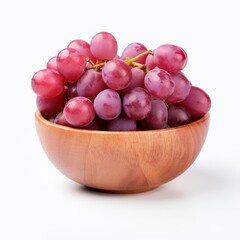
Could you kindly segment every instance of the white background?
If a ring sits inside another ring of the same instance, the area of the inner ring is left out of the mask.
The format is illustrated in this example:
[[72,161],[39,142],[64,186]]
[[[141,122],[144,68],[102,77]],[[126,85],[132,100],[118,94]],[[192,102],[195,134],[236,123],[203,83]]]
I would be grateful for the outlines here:
[[[166,240],[179,239],[189,240],[216,239],[240,239],[239,225],[240,211],[240,157],[239,128],[240,122],[239,97],[240,41],[239,26],[240,18],[237,0],[219,1],[176,1],[117,1],[97,0],[82,1],[78,0],[58,1],[13,1],[9,0],[0,2],[0,76],[1,80],[0,103],[0,142],[0,239],[7,240],[23,239],[30,240],[122,239],[162,239]],[[35,97],[30,85],[32,75],[38,70],[45,67],[47,60],[55,55],[73,39],[84,39],[88,42],[99,31],[109,31],[117,38],[120,53],[128,43],[139,41],[151,49],[165,43],[171,43],[183,47],[188,55],[188,63],[184,72],[191,82],[205,90],[212,97],[211,120],[209,132],[203,149],[194,164],[182,175],[161,187],[150,192],[130,195],[115,195],[91,191],[71,181],[56,170],[47,158],[40,145],[34,126]]]

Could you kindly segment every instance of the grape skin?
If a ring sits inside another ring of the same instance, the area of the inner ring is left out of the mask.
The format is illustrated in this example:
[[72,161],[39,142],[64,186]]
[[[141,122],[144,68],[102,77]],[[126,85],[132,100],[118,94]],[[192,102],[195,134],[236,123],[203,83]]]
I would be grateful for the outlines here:
[[38,110],[41,112],[42,116],[48,119],[52,117],[56,117],[63,109],[65,105],[65,90],[58,95],[52,98],[48,98],[40,96],[37,96],[36,103]]
[[97,94],[103,90],[108,88],[104,81],[103,82],[102,73],[100,72],[98,72],[92,69],[91,69],[87,71],[86,71],[78,81],[77,84],[77,92],[79,96],[88,97],[92,102],[97,95]]
[[53,70],[49,69],[42,69],[35,73],[33,77],[32,78],[31,85],[34,92],[38,95],[42,97],[50,98],[55,97],[61,93],[64,89],[64,78],[57,72]]
[[99,32],[101,33],[97,33],[91,40],[90,45],[90,49],[92,54],[96,59],[101,60],[110,60],[114,58],[117,54],[118,49],[118,45],[116,39],[111,33],[107,32]]
[[151,110],[151,97],[149,93],[143,88],[139,87],[137,87],[131,90],[128,93],[127,92],[123,98],[123,107],[124,111],[128,117],[134,120],[141,120],[145,118],[149,113]]
[[[126,57],[131,58],[133,58],[142,53],[146,51],[147,51],[146,45],[145,47],[143,44],[137,42],[133,42],[135,43],[132,43],[125,47],[125,48],[122,53],[121,58],[121,59],[125,60]],[[143,63],[141,64],[145,63],[145,62],[147,55],[143,55],[145,56],[142,56],[135,61],[138,63]]]
[[185,51],[181,48],[178,46],[177,46],[170,44],[164,44],[155,49],[153,55],[155,64],[160,68],[165,70],[170,73],[174,73],[180,71],[184,68],[187,63],[187,55]]
[[114,59],[112,60],[107,62],[105,66],[102,69],[102,75],[103,79],[107,86],[113,90],[121,90],[127,87],[130,83],[132,76],[132,74],[130,66],[120,59]]
[[192,86],[190,91],[188,95],[185,100],[179,103],[179,105],[187,109],[195,119],[201,118],[203,116],[210,110],[211,106],[211,100],[209,96],[205,91],[198,87],[194,86]]
[[67,48],[72,48],[76,50],[83,56],[86,58],[89,58],[91,61],[96,62],[96,60],[93,56],[90,49],[90,44],[87,42],[83,40],[77,39],[72,41],[68,44]]
[[144,80],[144,85],[145,87],[153,97],[154,97],[161,100],[165,99],[173,93],[175,86],[174,82],[172,79],[170,74],[164,70],[157,67],[155,67],[155,68],[147,73]]
[[115,119],[107,122],[107,130],[110,131],[135,131],[137,129],[137,125],[135,120],[129,118],[123,114],[122,114]]
[[192,117],[190,113],[184,107],[176,105],[171,105],[169,109],[168,110],[168,122],[167,122],[170,127],[174,127],[183,125],[191,122],[192,121]]
[[75,127],[83,127],[88,125],[94,120],[95,114],[95,113],[92,102],[88,99],[84,97],[77,97],[70,99],[66,104],[63,110],[63,112],[64,116],[68,123]]
[[175,103],[182,102],[188,95],[190,91],[192,85],[191,83],[182,72],[178,72],[174,74],[171,74],[171,77],[174,82],[175,86],[174,91],[167,99],[166,97],[166,102],[169,104],[173,104]]
[[146,130],[151,130],[164,128],[166,126],[168,117],[168,110],[166,104],[161,100],[153,100],[152,103],[152,107],[151,111],[147,116],[146,118],[141,121],[141,126]]
[[96,113],[101,119],[106,120],[112,120],[116,118],[120,115],[122,108],[120,95],[115,91],[110,89],[106,89],[102,91],[95,97],[93,104],[94,104],[94,108]]
[[60,74],[62,74],[64,77],[66,82],[68,82],[72,83],[77,81],[82,75],[86,66],[86,62],[85,57],[80,54],[76,49],[70,48],[65,48],[58,53],[57,58],[57,68]]

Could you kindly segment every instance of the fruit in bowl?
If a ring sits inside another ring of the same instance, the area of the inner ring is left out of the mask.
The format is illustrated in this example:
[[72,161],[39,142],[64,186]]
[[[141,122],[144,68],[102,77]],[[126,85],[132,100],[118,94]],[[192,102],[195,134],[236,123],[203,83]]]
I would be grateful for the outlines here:
[[208,131],[211,100],[208,94],[202,89],[192,84],[183,72],[187,62],[187,54],[181,47],[169,44],[162,44],[154,50],[149,50],[141,43],[130,43],[119,56],[117,40],[110,32],[99,32],[91,39],[90,44],[83,40],[74,40],[65,48],[47,62],[46,68],[38,71],[33,75],[31,83],[33,90],[37,96],[36,126],[40,141],[46,153],[55,166],[65,175],[71,179],[86,186],[112,192],[143,192],[157,187],[173,179],[183,172],[191,165],[198,155],[204,143]]

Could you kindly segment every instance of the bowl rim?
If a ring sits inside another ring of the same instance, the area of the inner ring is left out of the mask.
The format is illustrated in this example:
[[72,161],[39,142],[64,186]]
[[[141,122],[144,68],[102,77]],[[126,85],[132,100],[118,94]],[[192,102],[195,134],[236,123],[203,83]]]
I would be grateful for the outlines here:
[[133,131],[117,131],[97,130],[93,130],[76,128],[68,126],[64,126],[59,124],[57,124],[48,120],[43,117],[39,110],[36,110],[35,113],[35,119],[45,124],[55,128],[61,129],[67,131],[71,131],[79,133],[85,133],[104,134],[112,134],[110,135],[116,134],[114,135],[121,134],[134,134],[138,133],[139,134],[154,133],[168,131],[172,131],[186,128],[192,126],[197,125],[209,119],[210,118],[210,114],[209,112],[199,119],[190,123],[179,126],[167,128],[151,130]]

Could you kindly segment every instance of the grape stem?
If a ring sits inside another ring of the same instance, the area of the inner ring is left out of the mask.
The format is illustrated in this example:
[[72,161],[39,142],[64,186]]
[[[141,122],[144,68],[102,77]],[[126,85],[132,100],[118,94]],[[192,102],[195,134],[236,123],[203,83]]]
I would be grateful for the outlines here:
[[[148,50],[132,58],[128,58],[128,57],[124,60],[128,65],[133,67],[137,67],[146,72],[150,71],[148,70],[145,64],[143,64],[137,63],[136,60],[137,60],[141,57],[149,54],[153,55],[153,51],[152,50]],[[89,62],[92,66],[85,68],[85,71],[92,69],[97,70],[95,71],[100,71],[100,70],[108,61],[109,60],[104,60],[103,62],[95,64],[90,58],[86,58],[86,62]]]
[[96,64],[88,57],[86,59],[86,62],[90,63],[92,66]]

